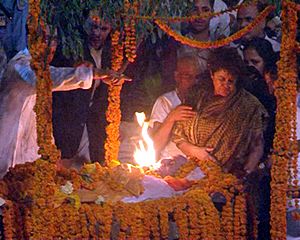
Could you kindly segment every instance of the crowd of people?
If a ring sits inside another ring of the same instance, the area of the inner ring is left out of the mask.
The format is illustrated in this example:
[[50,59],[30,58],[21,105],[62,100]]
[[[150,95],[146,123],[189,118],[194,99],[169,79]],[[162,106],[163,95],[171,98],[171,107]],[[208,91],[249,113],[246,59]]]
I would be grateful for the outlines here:
[[[124,102],[133,96],[137,99],[145,96],[134,96],[134,90],[138,89],[148,74],[160,74],[162,91],[170,90],[157,97],[149,117],[150,134],[154,142],[157,158],[161,160],[162,165],[160,172],[171,191],[180,191],[188,189],[194,181],[206,176],[198,166],[184,179],[176,179],[171,176],[187,161],[211,160],[218,164],[224,172],[233,174],[246,183],[251,182],[260,187],[258,192],[259,228],[259,239],[269,239],[270,175],[270,156],[275,130],[276,102],[274,92],[277,75],[276,63],[279,59],[280,43],[280,15],[273,14],[260,22],[252,31],[243,36],[237,41],[218,49],[199,49],[182,45],[167,37],[160,39],[153,52],[153,45],[146,40],[138,50],[137,62],[128,67],[125,74],[134,80],[132,84],[125,84],[121,99]],[[82,64],[75,66],[75,61],[64,57],[59,45],[56,51],[56,42],[50,43],[55,53],[50,69],[53,83],[53,140],[62,153],[63,164],[67,165],[73,161],[92,162],[103,162],[104,156],[105,126],[106,128],[105,111],[107,104],[107,85],[102,83],[119,84],[128,78],[123,75],[103,70],[110,67],[111,57],[110,35],[112,27],[110,23],[95,17],[90,13],[83,28],[84,40],[84,51]],[[0,108],[0,176],[4,176],[8,169],[16,164],[33,161],[39,157],[37,150],[34,106],[36,77],[30,66],[30,55],[25,45],[12,57],[8,54],[8,63],[1,65]],[[182,25],[182,34],[197,41],[212,41],[224,38],[248,25],[268,6],[261,0],[241,7],[236,11],[228,12],[219,16],[193,20]],[[192,15],[224,10],[243,1],[201,0],[194,0],[193,4]],[[127,111],[132,107],[127,104],[121,106],[125,113],[131,114],[140,108]],[[122,118],[132,120],[133,116],[129,115]]]

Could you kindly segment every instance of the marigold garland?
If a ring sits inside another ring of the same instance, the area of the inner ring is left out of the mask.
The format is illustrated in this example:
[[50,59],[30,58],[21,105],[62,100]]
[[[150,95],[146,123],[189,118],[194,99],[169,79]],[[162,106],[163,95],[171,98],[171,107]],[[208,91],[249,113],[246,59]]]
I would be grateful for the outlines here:
[[295,44],[295,49],[297,53],[300,53],[300,43],[296,41]]
[[261,12],[251,23],[239,31],[228,37],[224,39],[213,41],[205,42],[191,39],[182,35],[171,29],[167,24],[163,23],[163,21],[159,20],[155,20],[155,22],[159,27],[159,28],[177,41],[188,46],[198,48],[207,48],[205,49],[212,48],[216,48],[228,45],[229,44],[234,41],[239,39],[246,34],[251,31],[256,27],[258,23],[268,16],[270,12],[274,10],[274,6],[269,6]]
[[[136,49],[137,45],[136,38],[135,19],[133,18],[126,18],[125,21],[124,25],[125,35],[125,55],[128,61],[132,63],[135,60],[136,56]],[[132,9],[134,15],[136,15],[138,11],[138,2],[134,0],[132,4],[129,3],[129,0],[125,0],[124,3],[126,16],[131,8],[131,11]]]
[[295,168],[297,159],[297,154],[295,138],[296,99],[297,91],[296,81],[297,77],[296,66],[296,52],[294,51],[296,35],[297,21],[297,17],[296,4],[289,1],[283,1],[282,20],[282,39],[280,55],[280,60],[278,64],[278,70],[279,76],[275,88],[275,93],[277,100],[276,129],[274,140],[274,152],[272,155],[272,168],[271,173],[272,177],[271,186],[271,233],[272,239],[286,239],[286,209],[286,195],[288,188],[288,183],[290,187],[294,184],[289,179],[289,174],[291,174],[290,167]]
[[[245,238],[245,225],[246,221],[245,208],[245,198],[242,194],[235,197],[235,206],[231,206],[234,198],[234,192],[242,190],[236,178],[229,174],[223,174],[219,167],[207,162],[198,163],[207,175],[207,179],[202,181],[184,196],[168,199],[163,199],[135,204],[126,204],[122,203],[114,205],[107,203],[102,205],[90,204],[82,204],[79,210],[68,203],[62,203],[59,208],[55,208],[55,193],[61,182],[72,180],[75,188],[84,187],[88,189],[93,189],[93,183],[86,183],[76,171],[67,171],[56,177],[56,167],[43,161],[39,160],[33,163],[18,166],[8,174],[5,180],[9,184],[7,193],[14,201],[30,201],[15,208],[8,200],[7,211],[4,212],[5,233],[7,238],[15,238],[23,234],[13,226],[22,226],[19,215],[22,210],[26,219],[24,226],[24,237],[29,238],[102,238],[109,239],[111,234],[114,214],[123,220],[121,224],[123,230],[118,236],[122,238],[132,238],[136,237],[145,238],[151,235],[155,238],[165,237],[169,231],[169,220],[168,214],[175,211],[175,221],[181,237],[192,239],[194,235],[206,239],[230,239],[237,236],[241,239]],[[108,126],[107,132],[110,137],[106,146],[108,154],[106,160],[107,164],[117,159],[118,144],[118,129],[120,121],[120,112],[115,113],[117,108],[119,111],[121,86],[114,87],[110,86],[110,108],[107,113],[107,117],[112,125]],[[49,159],[54,162],[59,156],[54,147],[51,149],[50,128],[43,129],[38,125],[40,153],[42,154],[42,159]],[[221,192],[227,199],[220,222],[218,214],[210,199],[209,194],[217,191]],[[37,101],[37,121],[44,126],[50,125],[43,117],[42,111],[39,107],[47,109],[47,103]],[[44,81],[48,83],[40,86],[39,92],[44,100],[48,98],[45,88],[50,94],[51,88],[50,82]],[[31,14],[38,20],[39,9],[32,6],[39,6],[39,1],[31,0]],[[286,173],[280,176],[278,169],[284,169],[286,163],[273,171],[279,175],[272,177],[278,181],[287,180]],[[38,67],[33,64],[37,70],[38,79],[50,79],[48,68],[44,66],[49,75],[43,75]],[[277,151],[277,162],[286,161],[287,152]],[[95,179],[99,178],[101,169],[96,166],[97,171],[83,170],[89,173]],[[44,55],[41,53],[36,56],[34,63],[41,63]],[[282,106],[289,107],[295,92]],[[294,90],[294,83],[290,83],[285,86],[288,90]],[[290,72],[285,77],[291,77],[291,82],[295,78],[294,73]],[[295,147],[289,146],[288,150],[294,152]],[[203,186],[203,190],[195,190],[198,186]],[[115,64],[113,68],[118,71],[119,66]],[[47,144],[43,145],[43,138],[47,139]],[[277,94],[283,101],[284,96]],[[30,48],[36,50],[33,54],[38,53],[38,49]],[[186,169],[183,169],[181,174],[186,173]],[[289,123],[295,124],[293,118]],[[40,40],[39,48],[43,46]],[[294,12],[290,9],[289,15]],[[289,164],[294,167],[294,162]],[[222,234],[222,229],[227,235]],[[291,115],[284,115],[285,118]],[[35,33],[33,28],[31,33]],[[283,209],[279,207],[277,211]],[[114,115],[118,115],[115,119]],[[276,230],[272,229],[277,234]]]
[[[74,191],[78,188],[86,187],[92,189],[95,181],[107,176],[111,169],[103,167],[98,163],[86,165],[79,173],[74,170],[59,171],[54,178],[56,170],[54,164],[41,160],[23,165],[18,165],[5,176],[4,181],[9,185],[8,196],[12,197],[14,202],[22,203],[13,211],[9,211],[4,215],[7,233],[15,237],[23,234],[28,238],[94,238],[109,239],[112,233],[117,234],[119,238],[137,239],[146,239],[152,236],[156,239],[168,237],[170,232],[170,214],[174,213],[174,223],[177,228],[180,237],[192,239],[193,236],[201,236],[205,239],[225,239],[221,230],[221,222],[230,236],[234,228],[227,227],[234,225],[232,214],[225,214],[220,220],[218,213],[209,196],[209,191],[220,191],[231,200],[233,193],[226,188],[208,188],[191,190],[183,196],[131,204],[119,202],[115,203],[105,202],[100,205],[92,203],[82,203],[79,209],[67,201],[62,202],[57,198],[55,193],[60,186],[67,181],[74,183]],[[246,222],[245,216],[241,211],[239,215],[240,222]],[[121,232],[114,228],[117,222],[120,222]],[[238,210],[244,209],[242,198]],[[228,211],[233,211],[232,205],[228,204]],[[23,226],[16,230],[10,226]],[[17,217],[23,211],[23,218]],[[225,179],[226,184],[231,181]]]
[[[187,17],[177,16],[170,17],[162,16],[152,16],[154,15],[148,16],[144,16],[135,14],[133,15],[128,14],[126,10],[125,12],[125,16],[132,19],[139,19],[145,21],[149,21],[158,20],[172,22],[187,22],[198,19],[217,17],[223,14],[229,13],[233,11],[238,11],[241,7],[245,7],[251,4],[255,4],[259,0],[249,0],[237,5],[218,12],[213,12],[203,13],[198,15],[186,16]],[[125,3],[124,2],[125,10],[127,5],[126,3]],[[129,3],[127,0],[125,1]]]
[[[105,165],[110,166],[114,161],[118,161],[118,155],[120,143],[119,138],[119,128],[121,121],[120,98],[121,91],[123,82],[117,86],[109,85],[108,90],[108,107],[106,113],[106,117],[108,124],[106,128],[106,132],[107,136],[104,147],[105,151]],[[122,37],[120,31],[116,30],[112,36],[112,70],[117,71],[121,68],[123,61],[123,56],[124,42],[122,41]]]
[[120,143],[119,138],[119,128],[121,120],[120,100],[120,96],[122,87],[122,85],[118,85],[120,86],[109,86],[108,93],[108,103],[109,101],[108,107],[106,113],[106,118],[109,124],[106,128],[107,138],[105,142],[105,162],[107,166],[111,166],[111,163],[113,163],[113,161],[117,161]]
[[42,37],[38,29],[43,26],[44,28],[42,20],[40,17],[40,0],[30,0],[29,3],[30,6],[29,11],[29,22],[28,24],[29,34],[28,38],[29,42],[29,47],[32,58],[31,65],[32,69],[35,71],[37,80],[36,87],[36,104],[34,110],[36,114],[37,136],[37,141],[39,148],[38,152],[44,160],[55,162],[60,158],[60,154],[53,142],[52,135],[52,82],[50,78],[49,63],[49,57],[46,59],[48,48],[45,38]]
[[121,67],[123,62],[123,54],[124,44],[122,40],[121,33],[119,30],[115,30],[112,34],[111,43],[112,41],[112,68],[114,71],[118,71]]

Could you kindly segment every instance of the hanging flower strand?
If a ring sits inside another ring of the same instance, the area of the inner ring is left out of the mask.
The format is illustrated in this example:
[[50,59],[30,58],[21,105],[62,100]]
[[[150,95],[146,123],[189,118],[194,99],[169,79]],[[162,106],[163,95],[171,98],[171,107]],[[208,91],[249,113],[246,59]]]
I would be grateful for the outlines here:
[[286,239],[286,206],[289,175],[292,171],[288,169],[293,166],[293,160],[297,159],[295,149],[296,145],[294,134],[295,128],[296,108],[295,104],[297,92],[296,79],[297,79],[296,64],[296,51],[294,51],[296,35],[297,21],[297,13],[295,4],[287,1],[283,1],[282,18],[282,39],[280,55],[280,60],[278,64],[278,77],[275,88],[275,95],[277,100],[276,129],[273,146],[275,151],[272,155],[272,165],[271,174],[272,178],[271,183],[271,233],[272,239]]
[[[120,100],[120,96],[122,87],[122,84],[117,86],[110,85],[108,88],[108,107],[106,113],[106,117],[108,124],[106,128],[106,132],[107,136],[104,147],[105,149],[105,165],[110,166],[114,161],[118,161],[118,153],[120,144],[119,137],[119,128],[121,120]],[[121,67],[123,62],[123,57],[124,43],[121,34],[120,30],[115,30],[112,36],[112,60],[111,65],[113,70],[117,72]]]
[[[136,38],[136,31],[135,18],[129,18],[125,19],[124,27],[125,31],[125,55],[128,61],[132,63],[135,60],[136,56],[136,49],[137,45]],[[125,8],[125,12],[129,13],[128,12],[130,7],[134,14],[134,16],[136,16],[138,9],[138,2],[136,1],[133,2],[132,5],[130,5],[128,0],[125,0],[124,4]]]
[[191,39],[182,35],[171,29],[168,25],[164,23],[160,20],[155,20],[155,22],[161,30],[162,30],[177,41],[188,46],[202,49],[203,48],[216,48],[228,45],[229,44],[234,41],[239,39],[246,34],[254,29],[258,24],[260,22],[266,17],[274,10],[274,6],[269,6],[261,12],[251,23],[241,30],[226,38],[221,40],[205,42]]
[[37,80],[36,87],[36,104],[34,110],[36,114],[37,136],[37,141],[39,148],[38,152],[43,160],[48,160],[55,163],[60,157],[60,153],[57,149],[52,140],[52,82],[50,78],[49,63],[49,57],[46,59],[48,47],[44,37],[39,34],[40,29],[45,30],[45,26],[40,16],[40,0],[30,0],[29,22],[28,26],[29,32],[29,49],[32,57],[31,66],[35,72]]

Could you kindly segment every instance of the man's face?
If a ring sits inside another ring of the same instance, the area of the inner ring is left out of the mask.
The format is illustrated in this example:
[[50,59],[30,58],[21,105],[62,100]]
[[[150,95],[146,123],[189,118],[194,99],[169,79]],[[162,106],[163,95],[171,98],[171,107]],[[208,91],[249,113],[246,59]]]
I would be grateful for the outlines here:
[[95,21],[93,21],[91,27],[88,37],[89,45],[93,48],[97,50],[98,50],[103,47],[104,44],[108,36],[111,31],[111,26],[109,23],[105,22],[101,22],[99,23]]
[[185,91],[187,90],[196,83],[197,76],[198,72],[196,66],[187,62],[182,62],[184,63],[179,63],[176,69],[175,75],[175,79],[177,87],[180,91]]
[[[238,30],[240,30],[245,27],[253,21],[259,13],[257,8],[255,4],[250,5],[246,6],[240,8],[237,14],[237,22]],[[265,21],[264,20],[256,26],[253,30],[242,37],[245,40],[250,40],[255,37],[261,37],[261,36],[263,33],[263,29],[265,25]]]
[[[194,6],[191,15],[200,15],[205,13],[212,12],[212,8],[210,4],[209,0],[195,0],[194,2]],[[193,21],[190,22],[191,25],[194,31],[199,32],[201,32],[209,28],[209,24],[211,17],[209,18],[197,19]]]

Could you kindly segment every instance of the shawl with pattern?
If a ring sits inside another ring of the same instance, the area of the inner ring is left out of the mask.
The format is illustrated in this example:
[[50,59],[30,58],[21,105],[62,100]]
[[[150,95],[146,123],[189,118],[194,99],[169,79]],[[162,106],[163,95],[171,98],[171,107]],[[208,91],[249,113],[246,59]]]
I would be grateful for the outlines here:
[[178,122],[174,127],[172,140],[176,143],[183,141],[187,141],[197,146],[204,147],[210,147],[214,148],[212,154],[223,168],[224,171],[234,172],[237,170],[243,171],[243,168],[248,158],[252,139],[257,134],[262,133],[265,126],[265,121],[267,117],[267,112],[261,104],[253,95],[242,89],[227,97],[214,96],[208,91],[203,90],[199,92],[197,108],[198,112],[196,116],[190,120]]

